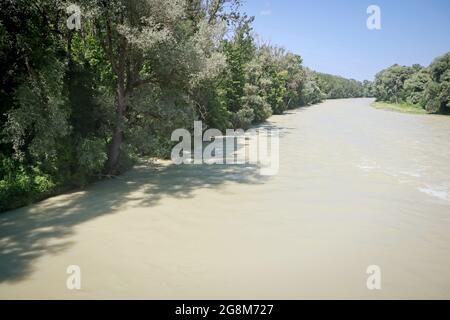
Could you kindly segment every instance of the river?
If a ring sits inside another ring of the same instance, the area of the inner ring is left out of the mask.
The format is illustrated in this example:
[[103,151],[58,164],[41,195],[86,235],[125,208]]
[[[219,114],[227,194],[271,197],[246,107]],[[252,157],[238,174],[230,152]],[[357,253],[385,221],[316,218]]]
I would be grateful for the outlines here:
[[[375,109],[370,106],[371,99],[329,100],[318,105],[298,109],[270,118],[269,125],[281,129],[279,173],[273,176],[260,176],[258,169],[247,165],[190,165],[174,166],[161,161],[149,166],[142,165],[117,178],[96,183],[85,190],[58,196],[27,207],[0,215],[0,298],[63,299],[117,298],[156,299],[243,299],[366,298],[371,299],[450,298],[450,117],[430,115],[410,115]],[[68,265],[78,265],[81,271],[81,290],[68,290],[66,285]],[[373,265],[380,267],[381,290],[368,290],[366,268]]]

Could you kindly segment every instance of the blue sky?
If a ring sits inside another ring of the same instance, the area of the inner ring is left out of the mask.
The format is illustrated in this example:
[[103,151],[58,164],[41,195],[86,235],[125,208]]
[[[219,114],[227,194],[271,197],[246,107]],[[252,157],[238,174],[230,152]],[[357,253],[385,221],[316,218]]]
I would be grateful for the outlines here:
[[[393,64],[411,65],[417,63],[427,66],[436,57],[450,51],[450,0],[271,0],[244,0],[243,9],[250,15],[255,16],[254,31],[264,40],[283,47],[303,57],[305,65],[315,70],[361,80],[372,80],[377,72]],[[367,30],[366,21],[369,16],[366,12],[369,5],[378,5],[381,10],[381,30]]]

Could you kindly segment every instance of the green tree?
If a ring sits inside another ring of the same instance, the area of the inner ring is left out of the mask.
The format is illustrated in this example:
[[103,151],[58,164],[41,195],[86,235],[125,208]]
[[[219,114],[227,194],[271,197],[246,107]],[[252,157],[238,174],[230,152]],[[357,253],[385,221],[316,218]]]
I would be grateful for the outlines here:
[[426,94],[428,102],[427,105],[427,109],[434,111],[438,111],[444,113],[448,113],[450,110],[450,52],[444,55],[435,59],[429,67],[429,71],[431,76],[432,81],[430,81],[428,86],[426,90]]
[[411,76],[410,78],[405,81],[404,86],[405,94],[407,103],[419,105],[422,107],[426,107],[426,98],[425,91],[431,79],[430,75],[427,69],[422,68]]
[[404,85],[406,80],[407,80],[416,72],[417,68],[411,67],[407,67],[396,64],[382,71],[376,75],[375,84],[375,96],[379,101],[383,101],[399,103],[406,100],[406,93],[404,89]]

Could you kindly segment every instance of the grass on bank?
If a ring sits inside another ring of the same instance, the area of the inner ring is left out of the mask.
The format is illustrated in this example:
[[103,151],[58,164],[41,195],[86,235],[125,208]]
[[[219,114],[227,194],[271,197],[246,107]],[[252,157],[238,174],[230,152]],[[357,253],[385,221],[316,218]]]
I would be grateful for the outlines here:
[[429,114],[426,110],[419,106],[405,103],[393,103],[379,102],[375,102],[371,105],[377,109],[379,109],[393,111],[412,114]]

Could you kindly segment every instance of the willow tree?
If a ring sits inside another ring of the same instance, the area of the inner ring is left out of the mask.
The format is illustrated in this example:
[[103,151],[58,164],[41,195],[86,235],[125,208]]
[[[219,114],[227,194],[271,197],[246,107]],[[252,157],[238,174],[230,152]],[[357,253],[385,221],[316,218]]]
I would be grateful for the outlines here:
[[[115,93],[115,108],[108,158],[108,172],[117,173],[124,139],[125,128],[129,120],[130,112],[129,108],[132,100],[143,87],[149,90],[147,97],[154,94],[154,87],[168,89],[172,88],[187,93],[183,103],[189,103],[189,92],[204,81],[218,75],[225,66],[225,60],[220,52],[218,42],[224,35],[226,31],[222,22],[225,1],[219,0],[205,3],[201,1],[189,0],[98,0],[83,2],[85,30],[91,30],[100,43],[105,53],[115,79],[114,89]],[[141,107],[138,111],[142,117],[159,117],[147,109]]]

